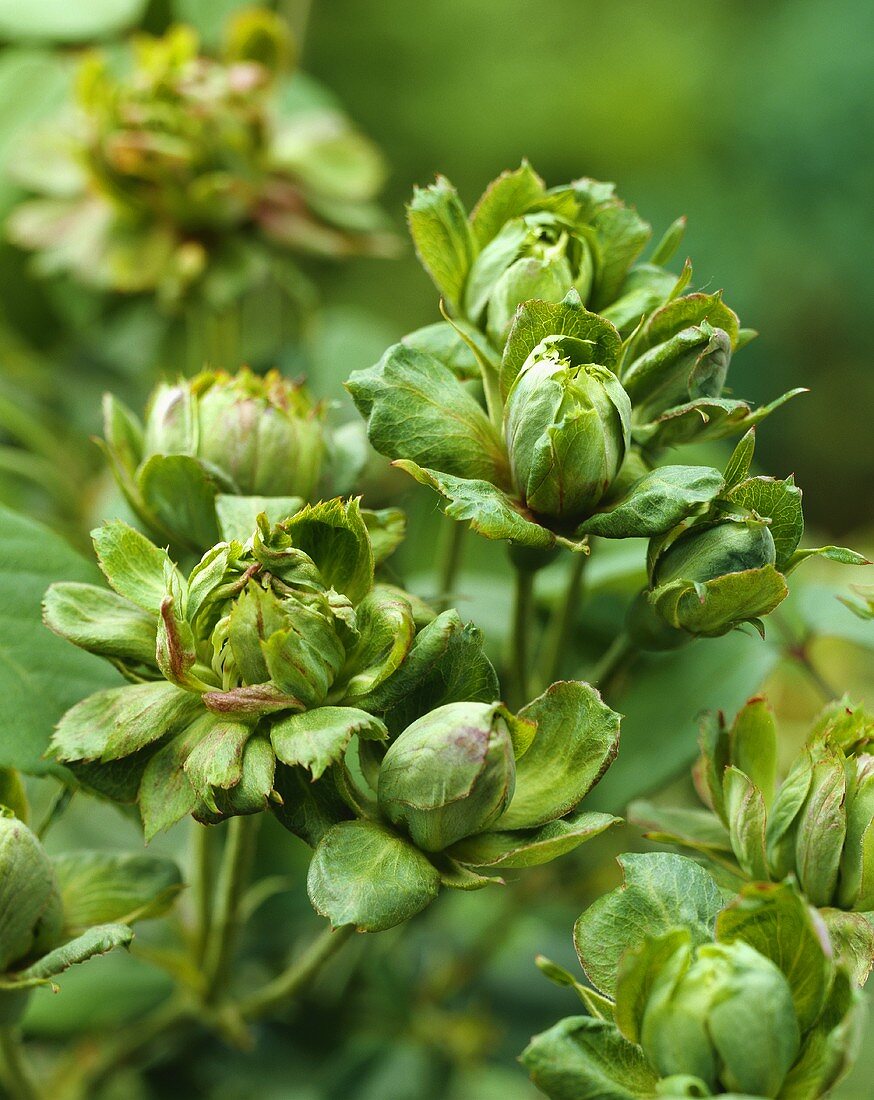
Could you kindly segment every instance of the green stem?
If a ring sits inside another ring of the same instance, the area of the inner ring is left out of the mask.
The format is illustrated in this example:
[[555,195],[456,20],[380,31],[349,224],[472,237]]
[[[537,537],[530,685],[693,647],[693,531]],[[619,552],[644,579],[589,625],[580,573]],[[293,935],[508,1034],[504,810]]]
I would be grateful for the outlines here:
[[522,705],[529,700],[529,636],[534,627],[533,615],[534,571],[517,568],[515,574],[516,578],[513,617],[511,675],[510,693],[514,705]]
[[199,968],[203,966],[212,925],[212,912],[214,877],[214,827],[207,826],[191,821],[194,831],[192,835],[192,880],[196,919],[195,927],[194,958]]
[[13,1027],[1,1027],[0,1032],[0,1053],[3,1065],[3,1080],[9,1093],[11,1100],[38,1100],[40,1095],[30,1075],[26,1062],[20,1031]]
[[588,557],[582,553],[573,554],[566,588],[553,613],[548,629],[545,641],[545,652],[543,660],[543,685],[547,686],[556,680],[560,673],[568,642],[575,623],[581,597],[583,577]]
[[607,692],[618,672],[632,660],[638,651],[627,634],[623,631],[616,638],[595,666],[588,681],[593,685],[600,688],[602,694]]
[[818,689],[826,701],[830,702],[839,699],[840,695],[817,669],[811,657],[806,643],[789,650],[790,655],[804,671],[813,685]]
[[484,394],[489,418],[498,435],[503,439],[503,405],[497,372],[490,367],[483,367],[481,372]]
[[234,953],[241,923],[240,904],[254,853],[254,845],[260,815],[235,816],[228,822],[226,839],[213,910],[212,928],[206,951],[204,970],[204,1000],[212,1004],[221,994]]
[[436,609],[442,612],[451,606],[456,594],[457,581],[462,561],[464,541],[466,530],[464,524],[451,521],[443,548],[438,585],[438,597],[435,603]]
[[327,929],[283,972],[259,990],[241,1001],[237,1007],[244,1020],[254,1020],[262,1017],[306,989],[322,968],[353,936],[355,929],[353,925],[345,925],[335,929]]

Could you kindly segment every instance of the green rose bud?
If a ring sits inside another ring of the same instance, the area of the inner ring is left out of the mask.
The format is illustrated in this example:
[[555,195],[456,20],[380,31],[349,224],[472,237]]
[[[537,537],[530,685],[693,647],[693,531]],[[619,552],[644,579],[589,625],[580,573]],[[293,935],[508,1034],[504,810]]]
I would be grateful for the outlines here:
[[694,527],[678,538],[656,559],[652,572],[654,585],[666,585],[678,580],[702,583],[725,575],[774,564],[776,560],[775,545],[768,526],[760,522],[725,520],[710,526]]
[[325,454],[323,412],[302,387],[283,378],[276,370],[261,377],[245,368],[235,375],[207,371],[190,380],[170,386],[162,385],[156,390],[145,420],[143,462],[153,455],[187,454],[199,458],[221,473],[244,496],[297,496],[310,499],[318,482]]
[[[745,943],[739,941],[729,944],[705,944],[693,954],[688,946],[680,949],[652,979],[642,1016],[640,1044],[649,1061],[662,1076],[687,1075],[702,1081],[711,1092],[729,1091],[764,1097],[776,1097],[800,1050],[800,1034],[791,989],[782,972],[771,961]],[[620,976],[616,1000],[623,999],[623,983],[633,978],[633,971]]]
[[462,839],[486,829],[505,811],[515,788],[515,762],[506,709],[500,703],[455,703],[442,706],[410,725],[390,747],[379,770],[378,793],[379,807],[391,823],[405,831],[419,848],[435,853]]
[[63,923],[62,903],[53,867],[39,840],[23,823],[6,811],[0,817],[0,933],[0,974],[43,954],[57,944],[60,939]]
[[539,515],[573,524],[587,517],[604,497],[619,472],[629,445],[630,401],[612,371],[590,361],[591,346],[587,341],[556,335],[541,342],[530,354],[509,392],[505,412],[505,432],[514,480],[526,506]]
[[663,343],[651,348],[622,371],[622,383],[633,403],[635,425],[648,423],[670,409],[700,398],[715,398],[721,395],[728,372],[731,356],[731,339],[725,331],[704,322],[700,325],[684,329]]

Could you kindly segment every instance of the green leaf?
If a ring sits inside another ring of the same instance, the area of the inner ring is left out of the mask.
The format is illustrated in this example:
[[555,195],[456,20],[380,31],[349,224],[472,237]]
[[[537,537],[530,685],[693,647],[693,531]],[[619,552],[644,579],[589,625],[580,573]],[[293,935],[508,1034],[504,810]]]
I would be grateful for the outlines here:
[[766,808],[762,793],[747,775],[735,767],[728,767],[725,772],[723,781],[725,808],[729,824],[729,831],[732,848],[740,866],[750,878],[766,881],[770,876],[765,853]]
[[646,938],[626,951],[620,959],[616,982],[615,1022],[620,1031],[629,1041],[639,1044],[646,1010],[654,990],[684,971],[691,958],[689,929],[678,928],[656,936]]
[[215,507],[221,539],[228,541],[234,540],[244,543],[251,537],[256,528],[258,515],[265,514],[270,524],[274,525],[287,519],[297,513],[305,503],[301,497],[271,497],[218,494],[215,498]]
[[784,573],[789,574],[801,563],[811,557],[818,556],[846,565],[866,566],[872,564],[870,560],[851,549],[832,545],[822,546],[822,547],[797,550],[785,564]]
[[[502,868],[510,869],[537,866],[550,862],[621,821],[609,814],[579,812],[532,829],[505,830],[501,829],[485,832],[458,842],[447,851],[450,856],[461,863],[477,867]],[[497,825],[503,825],[503,819],[499,819]]]
[[545,184],[526,160],[517,169],[506,171],[490,183],[472,211],[470,220],[474,236],[481,247],[494,238],[506,222],[527,212],[546,197]]
[[127,946],[133,938],[133,932],[127,925],[111,923],[90,928],[79,936],[45,955],[28,968],[8,977],[7,981],[0,981],[0,988],[28,988],[51,983],[54,978],[74,965],[122,946]]
[[375,566],[379,566],[395,551],[402,542],[406,533],[406,514],[399,508],[387,508],[379,510],[362,509],[361,514],[368,532],[371,543]]
[[71,708],[61,719],[51,741],[51,753],[58,759],[66,761],[92,760],[113,761],[132,754],[145,746],[181,729],[200,708],[200,698],[165,681],[129,685],[97,692]]
[[717,816],[710,811],[658,805],[644,800],[637,800],[628,805],[627,814],[629,822],[646,830],[645,837],[658,843],[676,844],[707,855],[712,854],[719,855],[732,852],[729,834]]
[[668,531],[699,506],[708,503],[718,495],[723,486],[723,478],[719,471],[709,467],[677,466],[663,466],[646,474],[633,484],[625,497],[581,524],[577,531],[578,536],[590,534],[610,538],[651,537]]
[[51,581],[92,582],[100,579],[96,569],[48,528],[0,507],[0,766],[11,767],[36,775],[57,768],[43,757],[53,727],[65,710],[85,695],[119,681],[117,673],[99,659],[81,651],[49,632],[42,623],[41,602]]
[[721,290],[713,294],[693,293],[673,300],[654,312],[647,321],[640,332],[630,343],[630,353],[635,359],[684,330],[706,322],[715,328],[722,329],[731,338],[732,350],[736,347],[739,330],[738,316],[722,301]]
[[624,885],[598,899],[577,920],[574,931],[575,946],[583,968],[592,983],[604,994],[613,996],[619,960],[626,949],[639,944],[647,937],[657,936],[678,927],[689,928],[693,946],[712,940],[715,918],[723,904],[719,889],[710,875],[690,858],[665,853],[628,854],[618,857],[625,879]]
[[776,789],[777,759],[777,730],[773,711],[764,697],[757,697],[749,700],[736,716],[729,735],[731,761],[739,770],[747,775],[761,792],[766,807],[771,807]]
[[19,962],[54,946],[61,937],[63,918],[60,896],[52,864],[36,835],[22,822],[14,818],[7,808],[0,812],[0,949],[0,974]]
[[219,715],[203,714],[186,731],[196,742],[184,762],[185,775],[199,801],[203,801],[212,812],[219,812],[214,798],[216,790],[227,790],[238,785],[242,779],[244,754],[247,744],[253,733],[253,724]]
[[448,516],[457,521],[469,520],[472,529],[488,538],[499,540],[508,539],[518,545],[538,549],[551,549],[558,542],[578,548],[580,543],[571,544],[565,539],[560,539],[551,531],[526,517],[520,505],[501,490],[489,482],[458,477],[422,467],[411,461],[397,460],[393,464],[406,472],[421,484],[437,491],[444,499],[443,511]]
[[323,836],[313,857],[308,876],[308,890],[312,906],[336,927],[351,924],[361,931],[380,931],[404,922],[430,904],[440,890],[440,873],[419,850],[385,827],[365,820],[337,824]]
[[399,668],[410,649],[415,635],[415,626],[409,601],[399,592],[377,588],[358,605],[356,616],[356,627],[359,633],[354,645],[348,650],[346,663],[330,695],[331,701],[367,706],[370,694]]
[[91,533],[100,566],[111,586],[119,594],[146,611],[158,616],[166,591],[165,569],[173,567],[166,552],[156,546],[145,536],[122,521],[118,520],[104,524]]
[[791,559],[800,542],[804,528],[801,500],[801,491],[791,478],[783,481],[767,477],[756,477],[742,481],[734,486],[726,495],[726,499],[746,509],[760,517],[770,519],[769,529],[775,544],[777,570],[783,570]]
[[401,730],[426,713],[450,702],[493,702],[500,697],[500,688],[495,670],[483,650],[483,633],[471,623],[464,624],[456,610],[449,610],[442,613],[418,633],[405,660],[398,670],[375,690],[366,701],[369,709],[382,714],[392,730]]
[[283,827],[302,839],[311,847],[315,847],[326,833],[335,825],[352,817],[352,813],[338,792],[334,777],[330,770],[317,782],[312,782],[312,777],[301,767],[285,767],[280,764],[276,770],[274,786],[282,802],[271,804],[272,812]]
[[381,720],[365,712],[349,706],[328,706],[282,718],[271,726],[270,738],[278,759],[286,765],[307,768],[312,774],[313,780],[318,780],[330,765],[342,761],[353,736],[368,740],[386,740],[389,733]]
[[213,791],[213,803],[201,802],[194,812],[195,818],[203,823],[212,824],[228,816],[261,813],[269,808],[273,788],[276,763],[275,754],[267,738],[257,732],[247,740],[243,752],[241,773],[239,782],[227,788],[216,787]]
[[833,908],[820,909],[819,914],[826,925],[836,959],[841,965],[847,967],[855,983],[861,987],[865,985],[874,963],[874,913],[849,912]]
[[[848,1073],[856,1058],[862,1042],[865,1018],[865,1006],[860,989],[855,988],[847,974],[839,970],[836,974],[829,998],[817,1023],[805,1037],[801,1053],[785,1080],[780,1095],[787,1100],[808,1100],[829,1095],[833,1086]],[[839,1090],[848,1100],[854,1100],[859,1094],[853,1086],[853,1082],[862,1080],[861,1076],[855,1076],[846,1091]]]
[[628,1042],[611,1022],[587,1017],[568,1017],[533,1039],[520,1058],[535,1084],[551,1100],[634,1100],[653,1096],[658,1077],[648,1064],[640,1048]]
[[618,751],[620,716],[604,703],[595,688],[578,681],[560,681],[522,709],[518,716],[536,722],[536,733],[532,745],[517,762],[515,794],[499,822],[502,830],[524,829],[544,824],[562,816],[575,807],[594,785],[609,766]]
[[480,350],[483,355],[493,354],[485,343],[484,339],[471,325],[464,329],[464,337],[454,323],[441,321],[413,331],[402,338],[403,345],[434,358],[451,371],[454,376],[461,381],[477,380],[481,377],[480,365],[468,342],[478,340],[485,344]]
[[593,226],[598,246],[598,257],[593,295],[594,308],[599,309],[614,301],[620,292],[627,273],[646,245],[651,235],[650,226],[640,218],[636,211],[617,202],[602,207],[593,217]]
[[827,998],[833,977],[833,964],[828,946],[828,939],[819,917],[791,883],[778,884],[749,884],[716,918],[716,937],[721,942],[729,943],[739,940],[745,942],[775,963],[784,974],[790,986],[802,1034],[816,1021]]
[[749,402],[718,397],[699,398],[671,409],[664,413],[653,423],[637,431],[634,435],[641,441],[661,447],[669,447],[693,440],[698,441],[723,439],[751,429],[793,398],[808,391],[803,388],[797,388],[787,392],[765,405],[753,409]]
[[479,403],[446,366],[434,357],[401,344],[396,344],[370,369],[353,373],[345,384],[361,414],[366,418],[369,440],[376,450],[392,459],[404,459],[452,475],[483,479],[500,486],[509,486],[509,468],[504,444]]
[[343,501],[335,499],[313,505],[308,505],[283,524],[291,538],[295,547],[305,552],[314,561],[326,584],[346,596],[354,604],[358,604],[370,591],[373,585],[374,566],[372,549],[358,500]]
[[798,819],[795,843],[796,870],[801,887],[811,904],[824,907],[831,903],[837,888],[841,859],[847,828],[846,808],[847,788],[847,775],[842,753],[825,748],[821,754],[815,756],[810,783],[802,811]]
[[147,665],[155,668],[156,638],[156,618],[116,593],[94,585],[72,582],[61,582],[51,585],[46,594],[43,606],[43,615],[46,625],[57,634],[81,648],[97,655]]
[[214,499],[219,489],[226,487],[202,461],[190,455],[164,455],[156,454],[147,459],[137,474],[138,485],[142,499],[163,530],[170,532],[187,547],[195,551],[203,551],[219,541],[220,534]]
[[465,210],[454,187],[445,177],[438,176],[435,183],[425,188],[416,188],[412,200],[407,209],[408,226],[419,258],[440,292],[453,307],[458,307],[467,274],[477,250],[477,246],[470,228]]
[[26,825],[30,823],[30,807],[25,786],[21,776],[16,770],[0,766],[0,812],[4,807],[10,810],[19,821]]
[[621,337],[613,325],[604,318],[585,309],[575,291],[571,291],[560,304],[534,300],[524,303],[518,311],[511,327],[504,350],[499,377],[502,395],[505,400],[531,351],[546,337],[557,335],[571,336],[591,344],[591,361],[612,370],[617,365],[621,347]]
[[731,489],[748,478],[754,456],[756,439],[754,430],[750,428],[737,443],[726,466],[724,474],[724,481],[727,489]]
[[117,922],[128,924],[138,920],[160,916],[169,909],[183,886],[180,872],[173,860],[137,854],[90,851],[78,851],[54,857],[53,864],[62,896],[66,931],[74,934],[93,925]]
[[709,636],[722,634],[734,624],[744,621],[752,621],[768,614],[776,608],[789,593],[783,575],[772,565],[762,567],[723,575],[696,587],[680,582],[654,590],[653,601],[658,603],[660,612],[671,625],[697,635]]

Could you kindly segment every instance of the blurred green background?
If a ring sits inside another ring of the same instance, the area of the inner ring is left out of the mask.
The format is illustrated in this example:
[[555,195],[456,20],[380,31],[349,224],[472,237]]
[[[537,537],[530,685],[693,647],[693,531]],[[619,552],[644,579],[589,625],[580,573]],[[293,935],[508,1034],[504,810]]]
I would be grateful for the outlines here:
[[[862,0],[760,0],[645,2],[641,0],[431,0],[291,0],[281,6],[303,37],[302,63],[384,150],[390,169],[384,204],[400,229],[411,187],[444,172],[471,204],[491,178],[526,155],[551,185],[583,174],[612,180],[659,232],[681,212],[690,218],[684,249],[695,258],[695,287],[717,289],[761,337],[733,361],[731,380],[737,393],[761,402],[797,385],[813,390],[776,413],[759,433],[759,464],[780,476],[797,472],[809,527],[865,548],[874,520],[872,431],[874,279],[870,278],[874,180],[874,7]],[[230,1052],[208,1039],[181,1052],[170,1049],[145,1080],[131,1076],[118,1081],[117,1096],[241,1098],[257,1091],[262,1100],[526,1100],[536,1095],[512,1061],[531,1033],[578,1009],[572,994],[552,988],[532,967],[537,950],[572,966],[571,926],[582,906],[617,881],[611,856],[640,840],[628,829],[502,891],[447,897],[407,929],[373,938],[371,950],[337,961],[299,1011],[261,1029],[256,1052]],[[191,20],[211,44],[235,0],[0,0],[0,163],[13,156],[17,140],[66,93],[69,60],[83,44],[112,40],[137,25],[160,31],[173,19]],[[797,734],[820,703],[815,691],[771,647],[737,636],[643,669],[641,687],[619,707],[629,715],[624,771],[598,793],[617,811],[660,756],[667,776],[681,763],[659,741],[669,729],[689,750],[698,708],[738,705],[770,668],[769,690],[788,730]],[[325,300],[307,352],[314,389],[335,399],[350,371],[368,365],[402,333],[437,318],[435,293],[409,248],[395,261],[360,260],[315,271]],[[51,352],[51,326],[74,319],[87,338],[52,379],[77,397],[66,404],[83,430],[96,428],[98,392],[106,382],[85,367],[94,358],[135,389],[147,345],[97,322],[29,276],[27,259],[7,245],[0,247],[0,315],[5,316],[0,372],[14,391],[22,357]],[[106,958],[65,983],[63,997],[38,1000],[28,1026],[39,1039],[75,1034],[85,1013],[96,1027],[108,1027],[163,995],[162,980],[138,958]],[[269,900],[254,923],[249,970],[279,962],[292,943],[305,943],[318,924],[300,889],[308,852],[270,820],[263,829],[259,871],[286,877],[294,889]],[[824,566],[786,612],[789,624],[826,626],[819,656],[832,680],[870,701],[872,629],[836,605],[834,573]],[[492,547],[468,561],[465,613],[478,620],[499,650],[507,591],[500,554]],[[51,836],[53,849],[86,844],[139,846],[135,828],[122,832],[116,811],[81,801]],[[639,564],[606,558],[594,574],[587,620],[609,636],[617,604]],[[873,1049],[839,1095],[850,1100],[870,1096]],[[403,558],[404,570],[430,584],[421,553]],[[7,180],[0,184],[0,217],[20,196]],[[672,705],[679,690],[694,701],[673,727]],[[432,500],[417,513],[437,531]],[[544,598],[559,590],[560,578],[545,577]],[[181,838],[172,833],[159,844],[176,852]]]

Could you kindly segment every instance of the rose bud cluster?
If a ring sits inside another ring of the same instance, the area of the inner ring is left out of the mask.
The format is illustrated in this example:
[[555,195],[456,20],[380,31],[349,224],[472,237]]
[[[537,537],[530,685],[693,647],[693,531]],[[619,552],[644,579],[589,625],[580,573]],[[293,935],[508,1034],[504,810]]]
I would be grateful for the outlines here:
[[847,969],[834,959],[836,943],[794,885],[747,885],[732,899],[700,865],[683,857],[662,853],[621,856],[626,884],[596,901],[576,922],[574,940],[589,986],[545,958],[539,964],[548,977],[577,991],[590,1014],[566,1018],[533,1040],[521,1057],[538,1087],[551,1100],[580,1096],[653,1097],[804,1098],[822,1100],[847,1073],[856,1055],[864,1010],[861,994]]
[[279,285],[292,292],[301,275],[286,260],[290,252],[340,257],[359,252],[384,254],[391,240],[374,199],[383,179],[381,155],[339,111],[288,90],[296,50],[285,22],[272,12],[253,10],[238,13],[228,25],[221,57],[204,56],[193,28],[174,25],[160,39],[141,34],[133,39],[127,66],[120,71],[110,58],[93,52],[81,63],[77,84],[77,112],[44,132],[15,168],[20,183],[39,194],[14,210],[8,228],[14,242],[35,252],[44,273],[67,272],[86,285],[124,293],[155,293],[164,305],[175,308],[195,297],[215,307],[226,306],[276,272]]
[[248,526],[269,500],[286,515],[314,499],[326,473],[330,445],[321,404],[314,402],[302,384],[286,380],[276,370],[260,376],[245,368],[233,375],[209,370],[172,384],[161,384],[153,391],[143,423],[116,398],[108,395],[104,402],[105,450],[117,482],[136,515],[155,539],[183,551],[201,553],[223,537],[222,514],[235,517],[242,504],[231,497],[250,498]]

